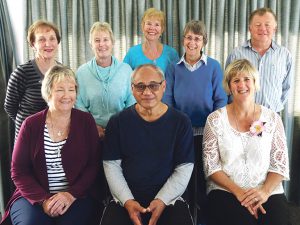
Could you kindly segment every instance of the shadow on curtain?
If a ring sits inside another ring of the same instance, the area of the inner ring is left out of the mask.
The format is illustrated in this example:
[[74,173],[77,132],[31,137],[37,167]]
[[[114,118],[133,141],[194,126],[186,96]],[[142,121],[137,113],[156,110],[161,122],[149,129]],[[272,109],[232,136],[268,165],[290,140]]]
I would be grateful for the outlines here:
[[13,69],[14,61],[13,48],[11,27],[7,7],[6,0],[2,0],[0,3],[0,68],[0,125],[0,166],[0,206],[1,214],[3,214],[5,206],[11,194],[12,190],[12,183],[10,177],[10,166],[12,147],[13,140],[14,126],[8,117],[3,107],[8,79]]

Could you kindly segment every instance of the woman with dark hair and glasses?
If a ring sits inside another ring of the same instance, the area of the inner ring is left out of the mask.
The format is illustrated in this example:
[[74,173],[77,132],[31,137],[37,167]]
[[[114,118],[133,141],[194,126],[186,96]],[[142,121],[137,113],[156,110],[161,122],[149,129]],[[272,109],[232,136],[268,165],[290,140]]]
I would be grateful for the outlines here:
[[196,225],[197,215],[197,203],[200,203],[201,213],[202,214],[206,199],[205,189],[205,182],[202,163],[202,147],[203,129],[208,115],[217,109],[227,104],[227,96],[222,87],[222,81],[223,75],[220,63],[204,54],[203,48],[207,43],[207,35],[204,23],[200,21],[196,21],[192,20],[186,24],[183,34],[183,44],[185,52],[178,63],[174,63],[169,66],[166,72],[166,77],[167,85],[163,100],[166,103],[187,114],[191,120],[193,126],[195,151],[195,162],[194,173],[189,185],[189,194],[191,206],[191,210],[193,210],[194,219]]

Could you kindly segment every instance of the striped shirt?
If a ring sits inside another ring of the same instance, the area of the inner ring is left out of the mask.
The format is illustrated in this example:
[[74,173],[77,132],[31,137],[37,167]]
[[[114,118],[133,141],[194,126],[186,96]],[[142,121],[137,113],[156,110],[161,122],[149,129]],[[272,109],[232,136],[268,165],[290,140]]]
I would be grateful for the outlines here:
[[58,142],[53,142],[49,135],[48,128],[47,130],[47,126],[45,123],[44,134],[44,144],[46,163],[48,178],[49,185],[49,189],[50,193],[55,193],[63,191],[66,191],[68,188],[68,183],[64,170],[62,163],[61,152],[65,143],[66,143],[66,139]]
[[26,63],[18,66],[16,70],[11,73],[8,83],[8,85],[5,99],[4,108],[9,116],[15,123],[15,141],[22,123],[27,117],[36,113],[46,108],[47,104],[43,99],[41,95],[41,82],[44,76],[39,70],[35,60],[31,60]]
[[293,75],[292,62],[292,57],[288,49],[282,46],[280,46],[273,41],[272,42],[271,46],[262,57],[253,47],[252,49],[250,39],[241,46],[234,49],[232,53],[228,56],[225,68],[228,64],[237,59],[248,59],[254,66],[258,70],[260,78],[260,90],[256,93],[256,97],[255,99],[256,103],[263,105],[268,108],[272,109],[273,111],[278,112],[282,111],[287,100]]

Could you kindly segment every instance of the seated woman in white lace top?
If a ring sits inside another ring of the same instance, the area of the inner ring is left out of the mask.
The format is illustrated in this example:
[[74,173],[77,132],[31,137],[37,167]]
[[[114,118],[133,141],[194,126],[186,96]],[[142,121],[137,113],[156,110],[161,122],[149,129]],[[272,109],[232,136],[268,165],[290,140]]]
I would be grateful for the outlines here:
[[258,72],[246,59],[233,61],[226,69],[223,84],[226,92],[232,95],[232,103],[210,114],[205,125],[203,143],[203,157],[205,174],[207,178],[209,204],[208,208],[209,214],[208,225],[263,225],[283,225],[287,224],[288,215],[285,207],[286,199],[283,192],[282,180],[289,180],[289,169],[286,139],[283,125],[280,116],[266,107],[256,104],[254,100],[255,93],[259,88]]

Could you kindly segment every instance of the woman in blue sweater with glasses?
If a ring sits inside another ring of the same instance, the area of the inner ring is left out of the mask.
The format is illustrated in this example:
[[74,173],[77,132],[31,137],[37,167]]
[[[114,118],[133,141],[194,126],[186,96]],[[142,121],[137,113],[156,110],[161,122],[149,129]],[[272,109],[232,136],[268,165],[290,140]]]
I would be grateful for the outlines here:
[[[163,99],[165,103],[174,107],[187,114],[191,120],[193,126],[196,163],[193,175],[188,188],[192,213],[196,224],[198,216],[198,222],[203,222],[203,216],[197,214],[197,210],[200,202],[200,208],[203,209],[206,201],[205,186],[202,158],[202,146],[203,130],[208,115],[217,109],[226,105],[228,98],[222,86],[223,73],[219,62],[207,56],[202,50],[207,43],[207,35],[204,23],[200,21],[193,21],[187,23],[184,29],[183,36],[183,44],[185,52],[178,63],[174,63],[169,66],[166,72],[167,87]],[[204,212],[201,209],[201,214]]]

